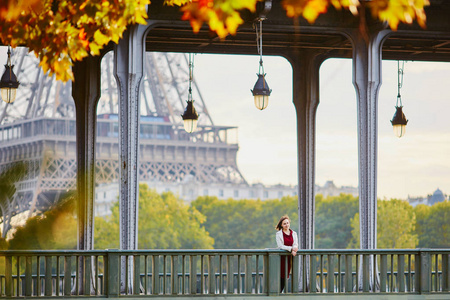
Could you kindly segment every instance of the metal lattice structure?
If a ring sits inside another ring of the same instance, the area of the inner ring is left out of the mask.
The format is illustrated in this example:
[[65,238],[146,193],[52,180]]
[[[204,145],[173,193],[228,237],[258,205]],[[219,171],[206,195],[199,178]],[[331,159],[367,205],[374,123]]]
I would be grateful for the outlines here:
[[[185,54],[160,53],[150,52],[145,57],[145,76],[143,80],[140,106],[141,114],[140,137],[140,180],[172,183],[181,182],[187,174],[202,183],[220,183],[247,184],[236,165],[237,142],[231,138],[238,128],[215,126],[209,114],[198,87],[194,80],[194,96],[197,100],[195,104],[201,115],[198,132],[188,135],[183,129],[181,115],[184,109],[188,85],[188,63]],[[17,100],[11,105],[1,102],[0,107],[0,171],[18,161],[25,161],[28,166],[27,178],[18,183],[18,192],[13,200],[16,213],[30,210],[30,215],[36,210],[44,209],[52,205],[62,192],[75,188],[76,179],[75,108],[71,93],[71,82],[65,84],[45,75],[39,67],[37,59],[24,48],[14,50],[12,57],[16,72],[21,84],[18,91]],[[118,104],[117,85],[113,75],[113,54],[109,53],[102,59],[102,96],[99,101],[97,110],[98,116],[97,125],[96,184],[117,182],[119,166],[118,135]]]

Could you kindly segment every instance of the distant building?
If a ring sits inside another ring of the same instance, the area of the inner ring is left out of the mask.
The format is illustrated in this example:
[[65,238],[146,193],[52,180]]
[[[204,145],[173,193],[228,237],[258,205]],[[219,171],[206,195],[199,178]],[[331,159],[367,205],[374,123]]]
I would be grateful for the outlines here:
[[428,205],[432,206],[433,205],[439,202],[441,202],[445,201],[446,198],[442,191],[438,188],[433,194],[431,197],[429,195],[428,200]]
[[424,197],[411,197],[409,195],[407,200],[411,206],[416,207],[418,205],[423,204],[428,205],[428,198]]
[[343,193],[344,194],[350,194],[356,197],[359,196],[359,192],[357,187],[348,186],[344,186],[338,187],[335,185],[333,181],[327,181],[322,187],[317,185],[315,187],[315,194],[321,194],[325,197],[332,196],[338,196]]
[[[157,193],[171,192],[187,202],[191,202],[201,196],[214,196],[221,200],[231,199],[230,198],[238,200],[245,199],[259,199],[263,200],[276,199],[280,199],[286,196],[297,196],[297,186],[277,184],[278,185],[265,185],[261,183],[257,183],[249,185],[245,184],[236,184],[226,183],[222,184],[216,183],[208,183],[208,184],[197,182],[193,176],[187,175],[182,182],[170,182],[150,181],[142,182],[147,184],[151,189],[155,189]],[[119,187],[118,183],[111,183],[107,184],[101,184],[96,187],[95,192],[95,215],[104,217],[111,214],[112,205],[118,200],[119,191]],[[333,181],[327,181],[323,187],[315,185],[316,194],[321,194],[325,197],[330,196],[337,196],[342,193],[351,194],[358,197],[358,189],[354,187],[348,186],[336,187]]]
[[431,195],[426,196],[428,197],[412,197],[408,196],[407,202],[408,201],[410,205],[414,207],[420,204],[423,204],[431,206],[437,203],[446,201],[447,197],[439,188]]
[[[230,198],[238,200],[245,199],[259,199],[264,200],[275,199],[279,199],[286,196],[297,196],[297,187],[288,185],[274,185],[266,186],[261,183],[251,184],[252,185],[242,184],[234,184],[226,183],[222,184],[216,183],[208,183],[208,184],[196,182],[193,176],[186,176],[182,182],[175,183],[154,181],[142,182],[147,184],[151,189],[155,189],[157,193],[171,192],[187,202],[191,202],[201,196],[214,196],[221,200],[231,199]],[[103,217],[111,214],[112,205],[118,200],[119,191],[119,187],[118,183],[112,183],[108,184],[102,184],[96,187],[95,192],[95,215]]]

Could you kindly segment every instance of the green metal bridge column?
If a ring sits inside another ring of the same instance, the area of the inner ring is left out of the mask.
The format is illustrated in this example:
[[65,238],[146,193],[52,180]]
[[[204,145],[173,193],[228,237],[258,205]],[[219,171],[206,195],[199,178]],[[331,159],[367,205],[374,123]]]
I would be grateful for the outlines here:
[[[92,57],[88,56],[83,61],[74,63],[73,71],[75,80],[72,84],[72,95],[75,101],[76,111],[76,129],[77,151],[77,182],[78,216],[78,250],[93,250],[94,216],[94,195],[95,173],[95,155],[96,133],[96,121],[97,117],[96,113],[97,103],[100,97],[100,72],[101,56]],[[78,274],[80,282],[84,282],[84,260],[80,255]],[[90,294],[90,288],[79,283],[78,288],[79,295]]]
[[83,61],[74,63],[73,70],[75,80],[72,84],[72,95],[74,99],[76,108],[77,159],[77,176],[78,220],[78,250],[93,250],[93,244],[94,212],[93,206],[94,200],[95,151],[96,137],[96,109],[100,94],[100,72],[101,56],[94,57],[88,56]]
[[[143,76],[143,71],[145,46],[144,41],[148,25],[145,26],[137,24],[127,29],[124,33],[118,44],[114,46],[114,75],[117,82],[119,101],[119,186],[120,193],[119,195],[120,217],[120,249],[125,250],[136,250],[138,247],[138,211],[139,167],[139,134],[140,114],[139,112],[141,80]],[[128,273],[123,272],[121,276],[121,292],[129,288],[125,286],[126,282],[133,282],[134,266],[131,260],[126,261],[122,256],[122,264],[127,266]],[[140,288],[131,286],[131,290],[134,288]]]
[[[391,30],[384,30],[384,25],[378,23],[369,30],[365,37],[359,28],[348,31],[348,36],[352,43],[353,53],[353,83],[356,91],[357,99],[358,126],[359,184],[360,245],[361,249],[376,249],[377,229],[377,147],[378,133],[377,129],[378,119],[378,92],[381,85],[382,46]],[[374,276],[374,267],[373,260],[369,259],[368,270],[360,270],[359,289],[366,290],[368,288],[362,286],[363,281],[362,275],[368,273],[370,280],[369,285],[369,289],[375,289],[377,279]],[[362,263],[360,267],[365,266]]]
[[[315,196],[314,192],[315,180],[315,128],[316,112],[319,101],[319,69],[321,64],[328,56],[322,52],[304,50],[306,51],[293,51],[287,57],[291,63],[293,70],[293,102],[296,110],[297,120],[298,185],[298,215],[299,217],[298,240],[299,249],[314,249],[314,230]],[[299,288],[302,292],[304,287],[309,288],[308,278],[309,272],[305,273],[306,279],[301,271],[304,268],[308,268],[309,262],[301,260],[299,267]]]

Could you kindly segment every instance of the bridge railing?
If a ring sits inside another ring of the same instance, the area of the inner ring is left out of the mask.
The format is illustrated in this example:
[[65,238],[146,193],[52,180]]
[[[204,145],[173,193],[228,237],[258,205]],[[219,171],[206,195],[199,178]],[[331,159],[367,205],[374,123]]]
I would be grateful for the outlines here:
[[[283,250],[153,250],[131,251],[108,250],[102,251],[0,251],[0,297],[57,297],[88,296],[123,297],[141,295],[153,296],[168,295],[248,295],[313,294],[399,293],[423,294],[430,293],[450,293],[450,267],[449,263],[450,249],[436,250],[421,249],[411,250],[314,250],[300,251],[296,257],[286,256]],[[284,290],[280,291],[281,278],[287,278]]]
[[[142,141],[155,140],[192,141],[199,143],[214,143],[224,145],[237,145],[238,141],[237,134],[237,127],[227,126],[211,126],[199,125],[197,131],[191,134],[187,133],[182,125],[173,124],[169,122],[148,122],[143,116],[140,125],[140,137]],[[76,123],[75,119],[69,118],[62,118],[40,117],[42,118],[29,119],[18,121],[0,126],[0,142],[5,143],[28,139],[33,140],[40,136],[48,138],[75,140],[76,134]],[[117,140],[119,136],[119,124],[117,115],[113,118],[105,119],[104,117],[97,119],[97,139],[101,140],[110,139]]]

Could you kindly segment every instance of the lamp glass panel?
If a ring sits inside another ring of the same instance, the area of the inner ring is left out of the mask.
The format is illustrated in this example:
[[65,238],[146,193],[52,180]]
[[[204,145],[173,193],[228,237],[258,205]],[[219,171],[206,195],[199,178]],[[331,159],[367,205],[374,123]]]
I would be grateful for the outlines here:
[[399,137],[399,138],[405,135],[406,129],[406,125],[393,125],[393,128],[395,136]]
[[1,98],[2,98],[4,102],[9,103],[13,103],[16,97],[16,88],[11,88],[5,87],[7,88],[1,88]]
[[261,110],[265,109],[268,105],[269,100],[269,96],[265,95],[255,95],[254,98],[254,102],[257,109]]
[[191,119],[188,119],[184,120],[184,128],[186,132],[191,133],[195,131],[196,131],[197,127],[198,120]]

